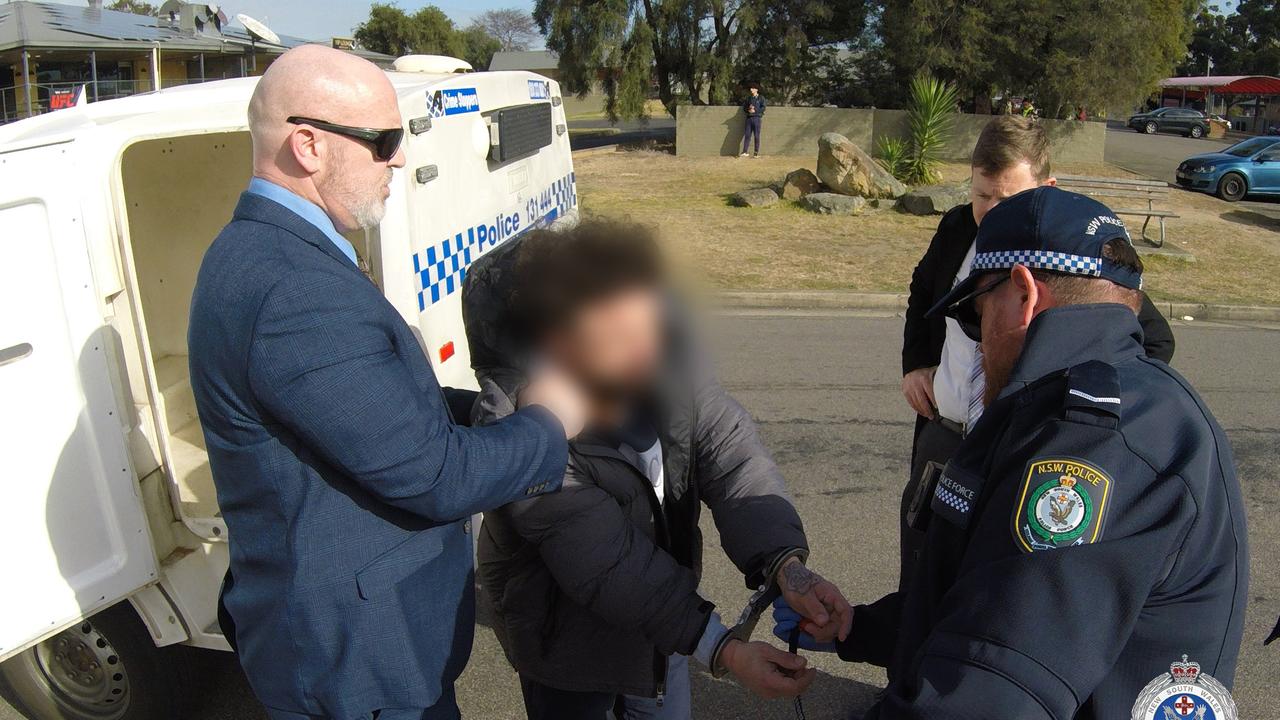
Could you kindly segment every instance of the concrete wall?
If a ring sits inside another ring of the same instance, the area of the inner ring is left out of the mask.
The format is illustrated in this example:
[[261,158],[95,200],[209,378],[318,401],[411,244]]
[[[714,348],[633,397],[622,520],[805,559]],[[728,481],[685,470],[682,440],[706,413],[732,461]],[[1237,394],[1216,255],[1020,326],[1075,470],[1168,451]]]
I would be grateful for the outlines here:
[[[817,137],[825,132],[839,132],[866,149],[872,143],[874,111],[858,109],[767,107],[762,121],[762,150],[775,155],[802,155],[816,153]],[[737,155],[741,150],[745,116],[737,106],[706,106],[680,105],[677,109],[676,149],[679,156]]]
[[[818,136],[825,132],[839,132],[873,155],[877,139],[884,135],[905,137],[908,129],[906,112],[901,110],[773,107],[766,110],[762,131],[762,152],[778,155],[801,155],[816,154]],[[680,105],[677,110],[677,155],[696,157],[739,154],[741,146],[745,117],[737,106],[700,106]],[[1106,123],[1058,120],[1042,120],[1051,138],[1054,163],[1103,163]],[[961,114],[956,117],[951,140],[942,151],[945,160],[968,161],[977,136],[992,116]]]

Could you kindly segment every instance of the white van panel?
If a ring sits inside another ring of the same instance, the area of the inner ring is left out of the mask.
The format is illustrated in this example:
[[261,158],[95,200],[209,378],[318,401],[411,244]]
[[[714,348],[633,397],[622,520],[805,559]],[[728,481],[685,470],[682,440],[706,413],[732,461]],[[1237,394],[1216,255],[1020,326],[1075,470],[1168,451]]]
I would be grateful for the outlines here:
[[[384,292],[418,332],[442,386],[476,387],[461,316],[461,288],[467,269],[479,256],[525,232],[576,215],[577,201],[568,134],[554,130],[565,123],[562,105],[552,105],[552,143],[529,157],[501,164],[488,158],[489,121],[499,109],[550,102],[560,92],[554,82],[530,73],[460,75],[433,86],[401,94],[401,112],[410,128],[413,119],[430,117],[430,130],[406,136],[405,147],[408,164],[400,174],[409,232],[381,233]],[[417,179],[418,169],[434,165],[434,178],[422,183]]]
[[106,357],[114,343],[113,330],[103,323],[95,294],[75,198],[65,179],[75,176],[63,144],[6,155],[7,170],[29,181],[5,186],[0,201],[0,302],[6,309],[0,325],[0,455],[4,460],[4,500],[0,505],[0,567],[18,583],[0,595],[0,660],[156,580],[155,561],[134,477],[120,430]]

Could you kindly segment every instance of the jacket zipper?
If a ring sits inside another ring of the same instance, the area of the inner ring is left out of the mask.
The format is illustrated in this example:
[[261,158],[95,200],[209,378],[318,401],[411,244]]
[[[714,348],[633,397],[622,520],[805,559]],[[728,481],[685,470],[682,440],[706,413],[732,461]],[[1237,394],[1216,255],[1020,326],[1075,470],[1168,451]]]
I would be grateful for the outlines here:
[[[616,459],[626,466],[641,483],[645,489],[653,515],[658,546],[667,552],[671,552],[671,541],[665,515],[652,482],[623,456],[613,451],[602,453],[591,453]],[[657,706],[662,707],[665,701],[666,679],[668,664],[667,657],[655,651],[656,695]],[[664,447],[664,460],[668,450]]]
[[[651,481],[627,461],[628,465],[645,487],[653,515],[659,547],[669,552],[671,551],[671,543],[670,534],[662,504]],[[655,651],[656,699],[656,703],[659,708],[664,706],[666,685],[665,681],[668,665],[667,657]]]

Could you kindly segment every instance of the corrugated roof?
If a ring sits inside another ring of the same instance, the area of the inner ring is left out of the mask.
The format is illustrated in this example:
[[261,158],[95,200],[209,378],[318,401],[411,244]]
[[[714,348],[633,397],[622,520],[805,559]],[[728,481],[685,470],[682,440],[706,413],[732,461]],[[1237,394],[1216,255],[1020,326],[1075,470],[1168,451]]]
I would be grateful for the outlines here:
[[503,51],[494,54],[488,70],[497,71],[526,70],[530,71],[553,70],[558,67],[558,55],[552,51],[542,50],[540,51]]
[[[20,0],[0,6],[0,51],[23,47],[58,48],[128,48],[160,46],[164,48],[216,51],[231,47],[237,50],[250,45],[251,39],[242,27],[225,27],[220,35],[200,34],[184,30],[164,19],[92,7]],[[264,50],[285,49],[312,42],[303,38],[281,35],[280,46],[259,42],[256,46]],[[357,50],[358,55],[378,60],[391,60],[389,56]]]
[[1219,94],[1235,94],[1268,95],[1280,94],[1280,78],[1269,76],[1191,76],[1187,77],[1166,78],[1159,83],[1160,87],[1210,89]]

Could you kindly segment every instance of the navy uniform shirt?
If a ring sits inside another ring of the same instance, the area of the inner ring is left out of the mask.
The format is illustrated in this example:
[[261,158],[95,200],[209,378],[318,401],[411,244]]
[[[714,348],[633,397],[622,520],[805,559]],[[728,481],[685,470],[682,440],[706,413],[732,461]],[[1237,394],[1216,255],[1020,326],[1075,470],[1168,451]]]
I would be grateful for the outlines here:
[[1166,364],[1146,357],[1135,313],[1120,305],[1079,305],[1048,310],[1034,319],[1009,384],[989,408],[942,475],[932,502],[927,547],[907,590],[855,610],[854,631],[839,648],[842,658],[887,665],[891,684],[869,718],[1125,718],[1143,687],[1185,654],[1228,687],[1232,684],[1244,618],[1248,565],[1244,512],[1230,447],[1221,428],[1190,385]]

